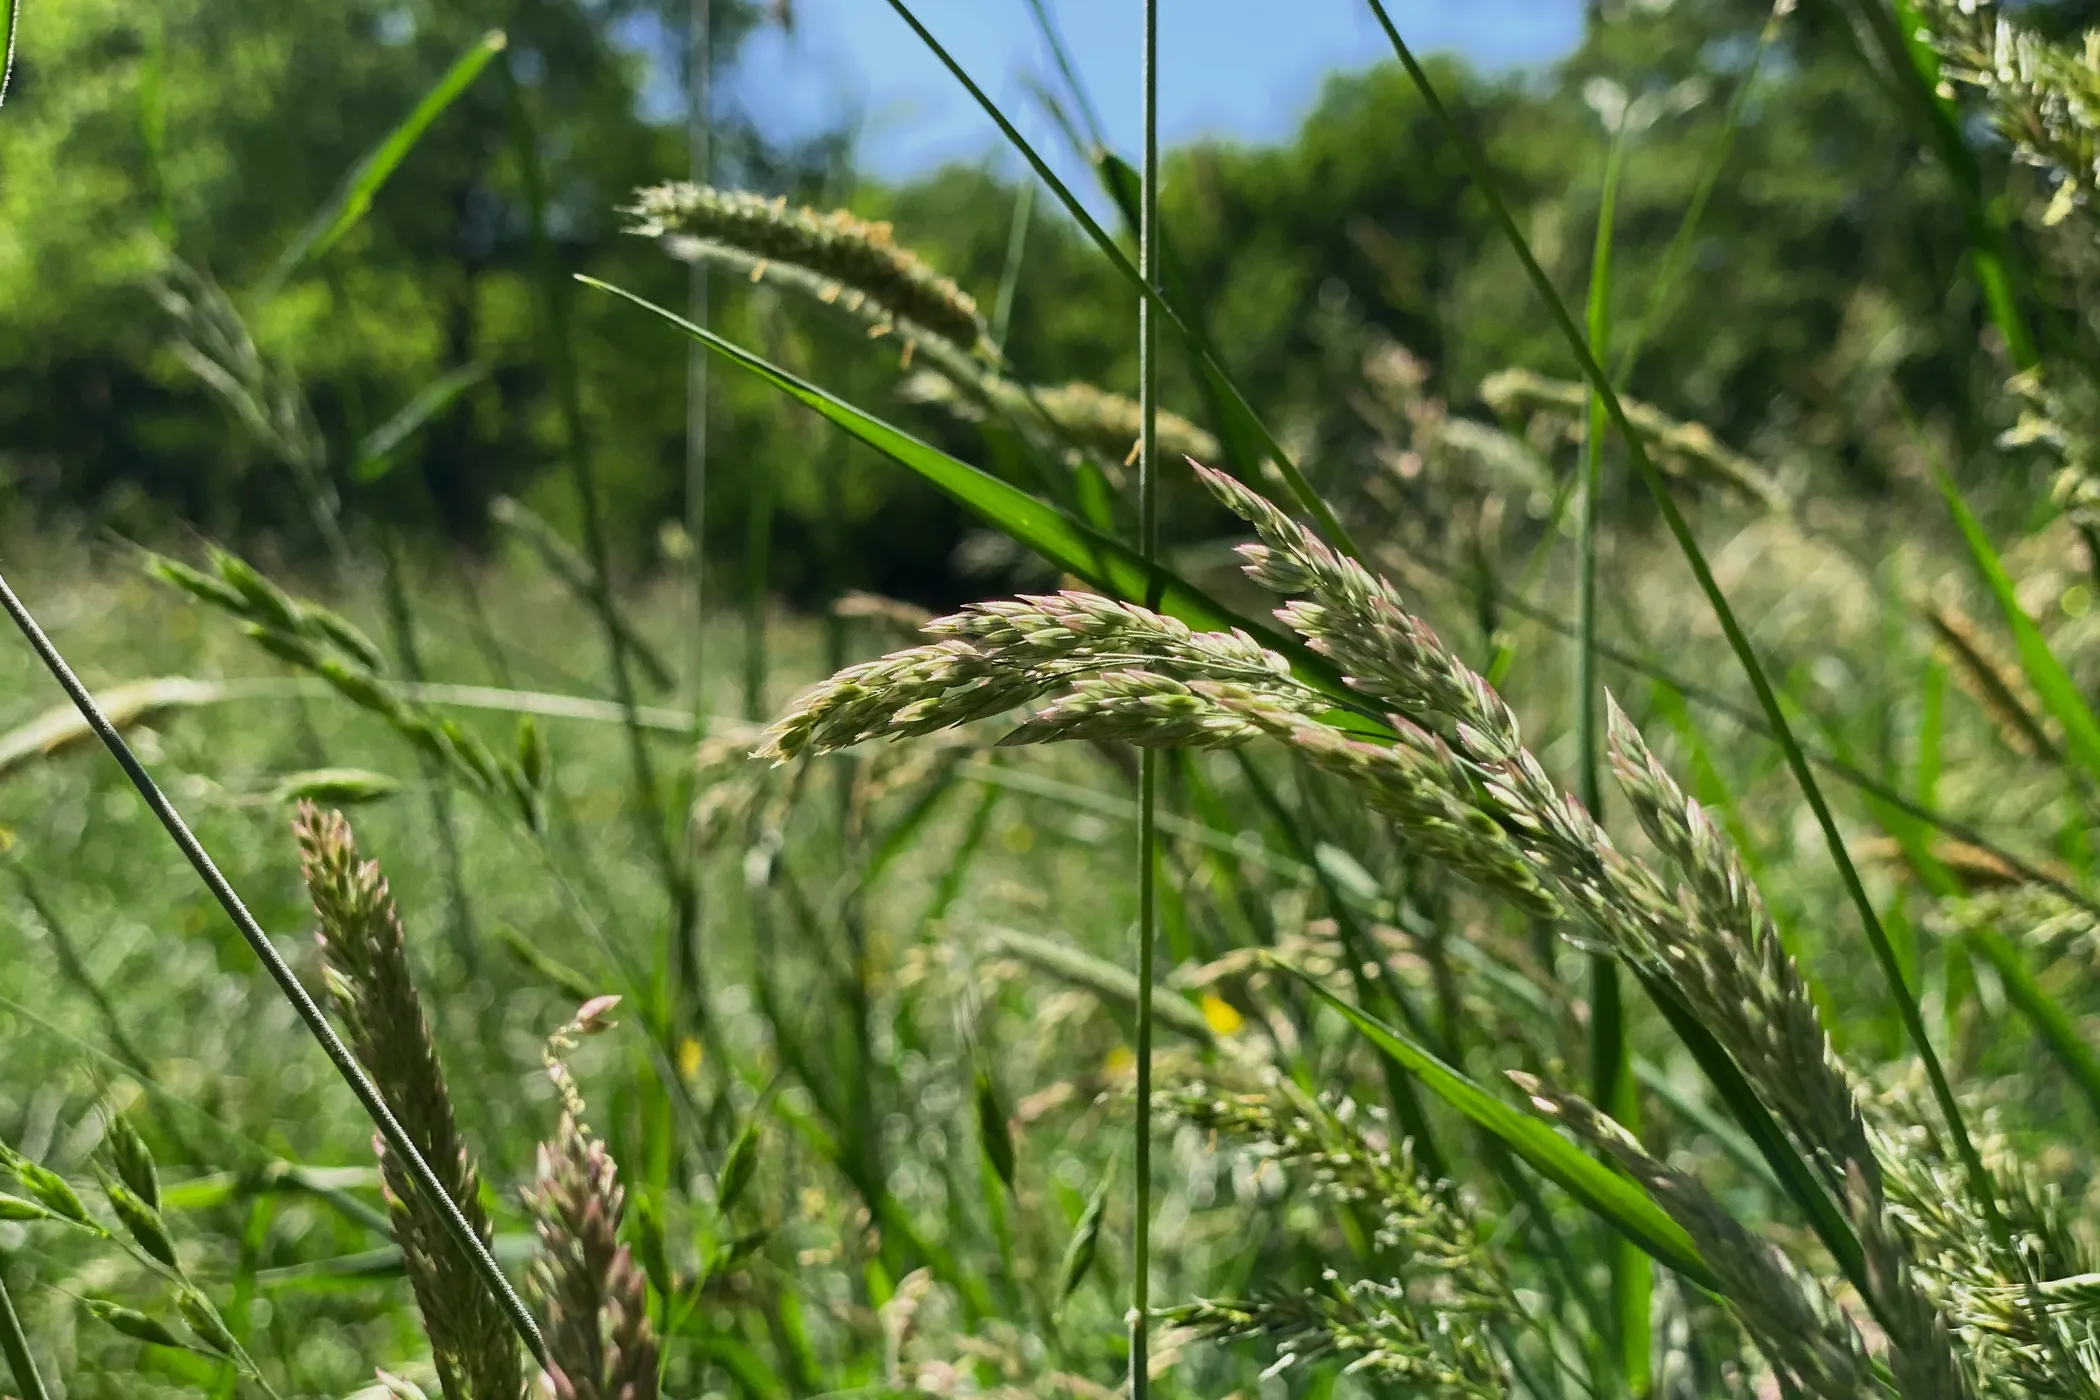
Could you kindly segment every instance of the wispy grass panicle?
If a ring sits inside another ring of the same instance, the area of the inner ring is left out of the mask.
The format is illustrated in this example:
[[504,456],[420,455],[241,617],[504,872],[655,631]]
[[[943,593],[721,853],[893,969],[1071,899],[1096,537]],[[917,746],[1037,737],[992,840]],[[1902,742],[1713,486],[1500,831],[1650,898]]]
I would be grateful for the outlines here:
[[584,1103],[565,1058],[582,1036],[607,1028],[616,997],[601,997],[588,1002],[548,1039],[543,1063],[563,1102],[555,1137],[539,1146],[537,1177],[526,1198],[541,1248],[530,1279],[543,1311],[548,1351],[546,1377],[557,1400],[655,1400],[659,1388],[658,1348],[648,1316],[646,1278],[627,1245],[618,1240],[626,1201],[617,1166],[605,1144],[583,1123]]
[[872,305],[950,340],[965,350],[990,347],[987,330],[973,298],[895,241],[890,224],[865,220],[843,210],[822,212],[747,192],[727,191],[684,181],[641,189],[628,212],[635,220],[631,231],[648,238],[697,240],[701,255],[712,244],[752,258],[755,281],[774,260],[829,278],[833,297]]
[[1736,1315],[1791,1394],[1805,1392],[1831,1400],[1853,1400],[1873,1393],[1870,1362],[1858,1331],[1815,1280],[1796,1268],[1781,1250],[1753,1235],[1694,1179],[1653,1157],[1631,1134],[1584,1099],[1555,1090],[1530,1074],[1512,1072],[1510,1077],[1538,1108],[1562,1122],[1575,1136],[1619,1164],[1637,1180],[1697,1243],[1702,1256],[1713,1268]]
[[[1175,682],[1207,677],[1265,683],[1304,706],[1315,702],[1297,696],[1287,661],[1243,633],[1198,632],[1161,613],[1089,594],[1069,592],[978,604],[927,624],[923,631],[940,640],[846,668],[800,697],[768,731],[759,756],[782,762],[887,736],[924,734],[996,716],[1070,687],[1085,676],[1139,666]],[[1077,724],[1088,709],[1084,704],[1066,710],[1066,718]],[[1143,742],[1144,726],[1135,726],[1124,737]],[[1148,690],[1143,683],[1124,684],[1132,696]]]
[[[479,1174],[458,1128],[435,1045],[410,973],[403,925],[378,863],[361,860],[350,827],[341,815],[302,803],[294,823],[304,879],[316,912],[327,988],[342,1017],[351,1047],[484,1245],[494,1236],[480,1198]],[[446,1400],[515,1400],[524,1393],[523,1364],[506,1315],[456,1246],[402,1164],[375,1138],[393,1230],[432,1345],[433,1357]]]
[[1906,1400],[1967,1396],[1971,1383],[1955,1357],[1947,1325],[1917,1280],[1908,1243],[1893,1229],[1883,1188],[1882,1168],[1869,1139],[1856,1087],[1825,1033],[1811,995],[1731,843],[1699,804],[1689,799],[1650,752],[1638,731],[1614,702],[1609,715],[1612,767],[1645,832],[1680,870],[1689,938],[1657,949],[1672,981],[1730,1052],[1823,1176],[1859,1241],[1871,1306],[1890,1340],[1890,1367]]
[[[2077,1281],[2091,1277],[2100,1264],[2057,1186],[2046,1180],[2002,1138],[1986,1137],[1978,1144],[1998,1186],[1998,1199],[2015,1241],[2011,1255],[1998,1246],[1965,1188],[1962,1172],[1939,1133],[1903,1092],[1886,1095],[1875,1114],[1875,1141],[1886,1166],[1886,1186],[1893,1214],[1916,1243],[1920,1274],[1974,1357],[1981,1390],[1993,1395],[2100,1397],[2100,1309]],[[2029,1303],[2030,1275],[2048,1304],[2041,1313]]]
[[1508,1364],[1495,1334],[1521,1314],[1509,1281],[1476,1223],[1463,1212],[1461,1194],[1445,1190],[1422,1173],[1406,1140],[1396,1140],[1379,1112],[1343,1099],[1310,1096],[1279,1075],[1257,1092],[1232,1092],[1190,1082],[1158,1095],[1160,1109],[1228,1144],[1301,1175],[1324,1209],[1354,1217],[1370,1235],[1372,1277],[1348,1280],[1329,1268],[1316,1289],[1295,1293],[1270,1290],[1227,1301],[1205,1300],[1165,1311],[1165,1321],[1216,1341],[1263,1336],[1278,1346],[1272,1375],[1326,1356],[1341,1361],[1344,1371],[1447,1399],[1506,1395],[1511,1388]]

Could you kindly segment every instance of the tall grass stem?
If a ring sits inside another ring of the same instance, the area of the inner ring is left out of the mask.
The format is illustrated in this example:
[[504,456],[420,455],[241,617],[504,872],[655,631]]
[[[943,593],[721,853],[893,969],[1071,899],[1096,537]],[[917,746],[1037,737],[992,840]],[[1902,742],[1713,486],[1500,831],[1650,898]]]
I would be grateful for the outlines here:
[[[1597,559],[1607,415],[1594,388],[1588,396],[1578,519],[1578,631],[1577,684],[1578,794],[1593,818],[1603,821],[1605,797],[1602,785],[1600,685],[1597,669]],[[1601,952],[1590,955],[1591,1014],[1589,1044],[1592,1100],[1630,1133],[1639,1131],[1639,1093],[1632,1071],[1627,1005],[1614,957]],[[1621,1376],[1630,1395],[1646,1392],[1650,1367],[1652,1270],[1644,1253],[1616,1233],[1607,1240],[1614,1335]],[[1586,311],[1591,352],[1602,362],[1607,356],[1610,339],[1611,260],[1616,206],[1632,125],[1623,112],[1611,134],[1597,219]]]
[[[1129,1369],[1132,1400],[1145,1400],[1149,1390],[1148,1328],[1150,1272],[1152,1039],[1157,927],[1157,852],[1158,750],[1148,746],[1140,752],[1138,857],[1139,865],[1139,940],[1137,964],[1136,1070],[1132,1301],[1129,1313]],[[1143,135],[1140,247],[1141,274],[1148,293],[1157,288],[1160,235],[1158,224],[1158,0],[1144,0],[1141,63]],[[1157,333],[1154,296],[1148,295],[1139,300],[1140,417],[1139,464],[1140,551],[1149,564],[1159,548],[1157,431]]]
[[0,1353],[6,1357],[17,1385],[22,1390],[22,1400],[50,1400],[50,1396],[36,1364],[20,1321],[5,1284],[4,1278],[0,1278]]
[[4,609],[221,906],[358,1099],[393,1152],[405,1163],[417,1189],[439,1214],[446,1229],[500,1303],[533,1358],[544,1360],[544,1344],[536,1323],[491,1256],[326,1017],[212,859],[9,584],[0,575],[0,607]]

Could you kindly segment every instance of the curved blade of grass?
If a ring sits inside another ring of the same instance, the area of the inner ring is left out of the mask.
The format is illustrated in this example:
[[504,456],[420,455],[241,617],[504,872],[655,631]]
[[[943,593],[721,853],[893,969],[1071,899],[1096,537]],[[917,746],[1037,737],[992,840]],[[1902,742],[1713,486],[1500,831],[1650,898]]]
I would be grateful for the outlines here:
[[1717,1289],[1719,1285],[1691,1239],[1632,1179],[1592,1159],[1547,1124],[1500,1099],[1411,1040],[1325,988],[1316,979],[1286,961],[1271,958],[1271,964],[1293,976],[1345,1018],[1377,1051],[1396,1061],[1454,1109],[1493,1134],[1540,1173],[1554,1181],[1655,1259],[1703,1288]]
[[[50,1400],[49,1393],[37,1367],[18,1316],[4,1282],[0,1279],[0,1353],[8,1362],[16,1384],[22,1392],[23,1400]],[[10,29],[10,61],[12,56],[12,27]]]
[[2100,1055],[2088,1044],[2064,1009],[2043,989],[2014,945],[1996,930],[1978,930],[1969,934],[1965,942],[1997,971],[2007,995],[2072,1079],[2096,1118],[2100,1120]]
[[[1596,640],[1596,580],[1600,502],[1607,417],[1600,395],[1593,388],[1587,398],[1580,513],[1577,520],[1578,584],[1576,695],[1579,797],[1596,820],[1604,819],[1605,797],[1601,782],[1601,722]],[[1632,1133],[1639,1133],[1639,1089],[1632,1072],[1627,1009],[1615,959],[1600,951],[1590,956],[1590,1100]],[[1643,1252],[1623,1237],[1609,1241],[1610,1297],[1620,1373],[1631,1395],[1647,1391],[1650,1373],[1652,1270]],[[1628,150],[1628,125],[1622,118],[1610,141],[1595,232],[1586,310],[1589,346],[1600,364],[1607,358],[1610,339],[1611,262],[1616,204]]]
[[460,394],[487,378],[491,368],[486,362],[475,361],[449,371],[430,383],[391,417],[363,439],[357,450],[353,471],[359,482],[369,483],[382,479],[394,466],[393,452],[406,440],[454,402]]
[[[0,104],[4,104],[14,69],[19,26],[20,0],[11,0],[4,14],[0,14],[0,21],[5,23],[4,63],[0,63]],[[24,1381],[25,1388],[30,1382]]]
[[500,1303],[530,1355],[545,1364],[545,1347],[535,1321],[385,1101],[284,958],[219,869],[4,577],[0,577],[0,604],[107,749],[286,997],[403,1165],[471,1267]]
[[1077,73],[1061,34],[1051,19],[1042,0],[1028,0],[1033,17],[1072,100],[1085,124],[1088,138],[1096,148],[1105,148],[1106,140],[1103,128],[1090,96]]
[[492,30],[471,45],[401,122],[353,168],[339,188],[280,255],[253,292],[256,302],[265,302],[303,265],[321,257],[368,213],[373,198],[431,126],[505,47],[508,39],[501,30]]
[[1844,844],[1832,814],[1764,670],[1685,520],[1583,335],[1514,220],[1476,142],[1443,103],[1428,76],[1395,27],[1382,0],[1367,0],[1418,91],[1461,155],[1501,229],[1625,442],[1628,456],[1638,470],[1754,690],[1762,712],[1815,819],[1856,910],[1909,1037],[1922,1062],[1970,1186],[2000,1243],[2010,1250],[2010,1233],[1998,1208],[1994,1187],[1980,1158],[1893,947]]
[[755,354],[631,292],[581,274],[577,281],[624,299],[672,324],[725,358],[779,388],[885,456],[920,475],[939,490],[1064,571],[1113,596],[1139,602],[1154,598],[1156,610],[1207,631],[1239,629],[1291,660],[1302,679],[1356,714],[1361,703],[1332,665],[1274,629],[1225,608],[1172,571],[1045,502],[962,461],[865,412]]
[[1948,473],[1935,463],[1932,474],[1973,559],[1988,584],[2013,637],[2021,667],[2048,711],[2062,726],[2067,748],[2089,777],[2100,778],[2100,724],[2039,629],[2018,601],[2015,587],[2001,559]]
[[[1128,1314],[1128,1367],[1132,1400],[1146,1400],[1150,1390],[1149,1339],[1152,1208],[1152,1055],[1158,927],[1160,921],[1157,824],[1160,751],[1148,745],[1139,755],[1137,1012],[1134,1054],[1135,1086],[1131,1305]],[[1148,294],[1156,292],[1160,281],[1158,103],[1158,0],[1142,0],[1140,83],[1143,121],[1140,238],[1140,275]],[[1139,545],[1147,565],[1159,554],[1159,467],[1157,438],[1158,342],[1155,297],[1149,294],[1138,302],[1140,397],[1139,474]]]
[[1696,1062],[1732,1118],[1742,1128],[1786,1196],[1798,1206],[1845,1275],[1863,1297],[1870,1299],[1862,1249],[1855,1234],[1813,1171],[1772,1116],[1739,1067],[1701,1021],[1689,1011],[1666,981],[1640,974],[1644,988]]
[[904,0],[889,0],[892,7],[927,48],[967,90],[1105,256],[1148,306],[1153,306],[1195,354],[1206,378],[1215,380],[1235,416],[1258,438],[1297,502],[1336,546],[1360,561],[1362,552],[1321,496],[1312,489],[1298,467],[1169,299],[1144,275],[1043,160],[998,107],[916,17]]

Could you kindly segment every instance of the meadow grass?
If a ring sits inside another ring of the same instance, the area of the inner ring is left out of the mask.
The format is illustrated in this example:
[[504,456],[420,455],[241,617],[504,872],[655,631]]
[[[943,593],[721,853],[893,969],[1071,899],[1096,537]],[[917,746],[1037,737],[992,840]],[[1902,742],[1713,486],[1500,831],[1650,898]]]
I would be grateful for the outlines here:
[[[1929,428],[1905,426],[1912,475],[1876,500],[1795,503],[1801,484],[1617,392],[1645,328],[1613,334],[1611,197],[1635,133],[1613,130],[1583,323],[1535,257],[1474,142],[1375,0],[1400,62],[1464,159],[1583,380],[1504,373],[1482,390],[1512,421],[1462,428],[1392,353],[1365,363],[1403,480],[1317,491],[1164,279],[1148,4],[1145,151],[1096,166],[1136,237],[1136,258],[1099,224],[901,0],[892,0],[1130,285],[1142,351],[1138,398],[1024,380],[964,292],[875,223],[693,185],[637,195],[641,232],[879,330],[929,402],[1016,434],[1030,482],[1007,481],[631,292],[633,334],[685,338],[761,379],[1043,556],[1065,585],[928,619],[868,598],[825,618],[767,618],[757,573],[742,617],[690,620],[691,576],[622,585],[604,523],[570,332],[527,101],[501,70],[538,267],[539,328],[581,544],[518,503],[501,510],[511,547],[484,566],[419,558],[345,508],[299,384],[246,337],[241,303],[197,276],[169,284],[193,369],[301,481],[330,557],[298,567],[194,547],[167,558],[50,532],[9,554],[8,575],[122,734],[75,725],[28,651],[0,664],[0,906],[21,953],[0,964],[8,1085],[0,1094],[0,1351],[24,1396],[234,1393],[630,1397],[658,1394],[1235,1395],[2022,1397],[2100,1394],[2090,1143],[2099,1110],[2090,814],[2100,757],[2086,531],[2075,509],[2001,551],[1945,469]],[[1927,7],[1928,34],[2032,161],[2082,174],[2090,61]],[[321,264],[406,147],[503,51],[493,36],[465,55],[254,293]],[[1190,473],[1234,554],[1166,548],[1164,436],[1242,459]],[[1971,201],[1972,254],[2014,358],[2031,359],[2000,209]],[[231,884],[204,891],[93,737],[152,773]],[[2076,391],[2030,376],[2026,441],[2075,441]],[[298,1023],[329,1041],[292,977],[325,989],[362,1119]],[[1218,438],[1160,405],[1164,355],[1187,357]],[[1927,141],[1967,180],[1925,67],[1903,67]],[[1663,531],[1602,508],[1609,471],[1641,480]],[[436,401],[357,441],[357,464],[380,462]],[[1517,572],[1452,567],[1461,552],[1531,559]]]

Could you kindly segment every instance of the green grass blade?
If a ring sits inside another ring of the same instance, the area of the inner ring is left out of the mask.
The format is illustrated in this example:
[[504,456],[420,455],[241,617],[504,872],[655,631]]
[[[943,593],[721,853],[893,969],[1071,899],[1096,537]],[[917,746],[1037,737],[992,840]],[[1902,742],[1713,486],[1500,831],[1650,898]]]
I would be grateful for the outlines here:
[[[1159,750],[1147,746],[1139,755],[1137,1012],[1135,1046],[1133,1261],[1128,1350],[1132,1400],[1146,1400],[1150,1389],[1149,1340],[1152,1213],[1152,1114],[1154,991],[1160,916],[1158,842]],[[1157,559],[1159,548],[1159,469],[1157,435],[1158,361],[1156,294],[1159,283],[1158,0],[1143,0],[1140,84],[1143,116],[1140,272],[1148,294],[1138,304],[1140,414],[1138,494],[1140,550],[1148,566]]]
[[1865,1299],[1874,1296],[1868,1289],[1862,1249],[1852,1229],[1808,1163],[1794,1147],[1730,1055],[1665,982],[1643,975],[1641,979],[1650,997],[1699,1066],[1731,1117],[1742,1128],[1783,1191],[1801,1210],[1843,1272]]
[[1966,945],[1983,957],[1998,973],[2008,998],[2022,1014],[2051,1053],[2060,1061],[2096,1118],[2100,1120],[2100,1055],[2095,1052],[2065,1010],[2043,989],[2014,945],[1996,930],[1978,930],[1968,935]]
[[393,452],[428,422],[446,410],[462,393],[489,377],[490,365],[477,360],[444,373],[409,400],[404,406],[359,443],[352,472],[360,482],[369,483],[382,479],[394,466]]
[[1756,694],[1760,708],[1814,816],[1858,915],[1909,1037],[1922,1062],[1971,1187],[1994,1230],[2010,1246],[1991,1184],[1893,947],[1844,844],[1832,814],[1764,670],[1685,520],[1585,339],[1518,228],[1476,142],[1443,103],[1425,71],[1395,27],[1382,0],[1367,0],[1417,89],[1462,156],[1501,229],[1624,440],[1629,457],[1640,474]]
[[989,323],[989,332],[992,343],[1003,350],[1009,331],[1029,234],[1034,217],[1035,184],[1025,182],[1016,193],[1005,257]]
[[1382,1054],[1398,1062],[1448,1105],[1501,1140],[1515,1153],[1641,1247],[1648,1255],[1704,1288],[1717,1289],[1719,1285],[1689,1236],[1629,1177],[1590,1158],[1543,1121],[1508,1104],[1403,1035],[1326,989],[1315,978],[1280,959],[1273,964],[1292,975],[1339,1013]]
[[340,187],[280,255],[254,291],[257,302],[267,301],[302,265],[318,259],[356,225],[370,209],[373,198],[431,126],[474,81],[507,44],[505,33],[497,29],[484,35],[463,54],[395,128],[353,168]]
[[1313,490],[1292,459],[1177,310],[1152,281],[1147,279],[981,88],[916,17],[904,0],[889,0],[892,7],[928,49],[966,89],[1104,255],[1147,305],[1153,306],[1196,355],[1204,371],[1224,389],[1234,414],[1259,438],[1299,506],[1309,514],[1328,538],[1352,557],[1362,559],[1361,550],[1321,496]]
[[1068,48],[1063,42],[1061,34],[1049,16],[1043,0],[1027,0],[1037,27],[1067,88],[1068,94],[1076,106],[1085,125],[1087,139],[1097,148],[1105,148],[1106,139],[1100,119],[1087,90],[1077,73]]
[[[27,1338],[4,1282],[0,1279],[0,1355],[4,1355],[24,1400],[50,1400],[50,1396],[30,1350]],[[9,57],[12,58],[12,25],[9,36]]]
[[[1601,780],[1601,689],[1597,672],[1596,577],[1604,450],[1608,419],[1601,397],[1592,389],[1587,403],[1578,529],[1578,633],[1577,682],[1578,794],[1592,815],[1602,822],[1605,798]],[[1640,1125],[1639,1088],[1632,1071],[1627,1008],[1615,959],[1601,952],[1590,957],[1591,1017],[1589,1031],[1590,1099],[1636,1136]],[[1610,1292],[1620,1374],[1630,1394],[1641,1395],[1648,1389],[1652,1343],[1652,1269],[1646,1256],[1629,1240],[1617,1236],[1609,1242]],[[1627,157],[1628,128],[1623,118],[1610,141],[1595,232],[1586,310],[1587,333],[1592,354],[1601,364],[1608,357],[1610,338],[1611,260],[1617,199]]]
[[581,275],[579,282],[622,298],[667,321],[725,358],[790,395],[883,455],[920,475],[936,488],[1066,572],[1116,597],[1140,602],[1155,597],[1157,610],[1208,631],[1238,628],[1290,659],[1304,680],[1352,711],[1361,703],[1331,665],[1271,627],[1231,611],[1165,567],[1145,560],[1141,553],[1027,493],[945,453],[704,328],[617,286]]
[[[10,85],[15,63],[20,13],[20,0],[11,0],[4,14],[0,14],[0,21],[5,23],[4,52],[4,60],[0,60],[0,105],[3,105]],[[31,1383],[25,1379],[22,1383],[26,1389]]]
[[2018,601],[2015,587],[2002,561],[1949,475],[1936,465],[1933,475],[1972,557],[1991,590],[2012,633],[2021,667],[2049,712],[2063,728],[2068,750],[2089,777],[2100,778],[2100,724],[2041,632]]

